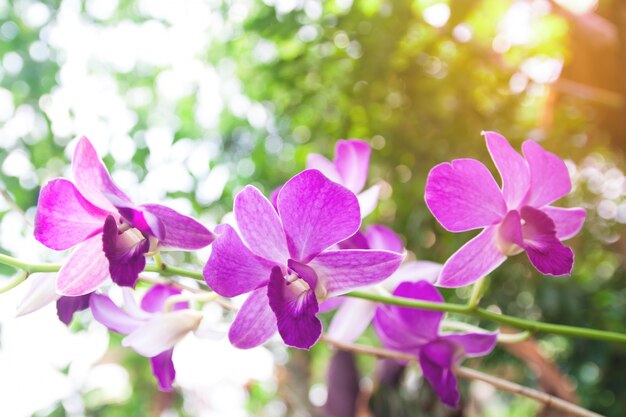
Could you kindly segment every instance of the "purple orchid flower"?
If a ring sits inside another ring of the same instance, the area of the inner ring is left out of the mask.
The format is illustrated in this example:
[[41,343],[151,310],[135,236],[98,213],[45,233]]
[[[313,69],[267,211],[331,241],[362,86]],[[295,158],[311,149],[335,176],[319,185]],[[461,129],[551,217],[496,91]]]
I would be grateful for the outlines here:
[[119,308],[108,296],[94,293],[90,299],[90,308],[95,319],[112,331],[127,335],[122,341],[123,345],[131,348],[141,355],[150,358],[153,373],[157,380],[161,391],[171,391],[176,374],[172,359],[174,345],[190,332],[197,330],[203,318],[202,313],[188,309],[188,302],[175,303],[170,311],[166,311],[166,302],[169,297],[180,294],[180,290],[166,285],[159,284],[152,287],[144,296],[139,306],[129,289],[124,289],[124,309]]
[[571,191],[571,181],[565,164],[555,155],[546,151],[532,140],[525,141],[522,146],[523,156],[517,153],[503,136],[494,132],[484,132],[487,146],[502,179],[501,190],[490,172],[481,162],[471,159],[460,159],[438,165],[431,170],[428,177],[425,192],[425,201],[430,210],[444,228],[455,233],[483,227],[482,232],[456,252],[445,264],[437,285],[444,287],[458,287],[468,285],[493,271],[509,256],[525,251],[530,261],[540,273],[559,276],[570,274],[573,266],[574,255],[571,249],[560,242],[577,234],[584,223],[585,210],[581,208],[566,209],[549,205]]
[[361,218],[356,196],[346,188],[329,180],[317,170],[305,170],[288,181],[281,190],[277,200],[277,211],[259,190],[249,185],[235,196],[234,214],[239,234],[229,225],[218,225],[218,236],[213,245],[211,255],[203,271],[206,282],[217,293],[228,298],[251,292],[238,314],[229,332],[230,343],[239,348],[250,348],[266,342],[277,330],[287,345],[308,350],[318,339],[323,328],[317,316],[320,300],[345,293],[355,288],[374,284],[390,276],[399,266],[403,258],[400,254],[382,250],[334,250],[328,249],[350,236],[359,229]]
[[75,313],[81,311],[86,310],[89,306],[89,300],[91,293],[75,297],[60,296],[56,291],[56,274],[44,273],[34,275],[29,278],[30,285],[16,309],[16,317],[24,316],[40,309],[54,302],[56,303],[57,315],[64,324],[69,325],[71,322]]
[[[328,337],[349,343],[353,342],[363,333],[374,318],[378,303],[367,300],[355,298],[333,298],[323,303],[320,308],[323,312],[338,308],[329,326]],[[426,280],[434,282],[441,270],[442,264],[426,261],[410,261],[402,264],[389,278],[374,286],[363,290],[372,292],[389,294],[402,282],[407,281]],[[380,249],[400,253],[404,253],[404,246],[400,238],[390,229],[381,225],[371,225],[363,232],[358,232],[347,240],[338,244],[341,249]]]
[[351,139],[349,140],[337,140],[335,148],[335,157],[332,162],[323,156],[318,154],[312,153],[308,155],[306,165],[307,169],[316,169],[323,173],[327,178],[344,186],[357,195],[362,217],[363,218],[370,214],[376,207],[380,190],[380,185],[375,185],[364,191],[363,191],[368,177],[371,149],[369,144],[363,140]]
[[147,254],[166,249],[195,250],[206,246],[213,241],[214,235],[197,221],[162,205],[152,204],[134,206],[130,199],[113,182],[107,170],[87,137],[82,137],[76,146],[72,164],[75,183],[59,177],[50,181],[41,189],[35,221],[35,238],[49,248],[56,250],[76,249],[59,272],[56,284],[58,293],[69,296],[78,296],[92,292],[110,276],[119,286],[134,286],[140,273],[145,267]]
[[[457,408],[459,403],[459,394],[453,368],[462,362],[463,358],[482,356],[492,352],[497,341],[497,333],[485,332],[451,333],[443,333],[440,329],[444,314],[441,312],[388,305],[382,305],[377,309],[374,321],[374,327],[382,343],[386,348],[414,355],[418,358],[424,377],[428,380],[443,403],[450,407]],[[440,303],[445,302],[434,285],[423,280],[413,283],[407,282],[400,284],[393,294],[395,296]]]

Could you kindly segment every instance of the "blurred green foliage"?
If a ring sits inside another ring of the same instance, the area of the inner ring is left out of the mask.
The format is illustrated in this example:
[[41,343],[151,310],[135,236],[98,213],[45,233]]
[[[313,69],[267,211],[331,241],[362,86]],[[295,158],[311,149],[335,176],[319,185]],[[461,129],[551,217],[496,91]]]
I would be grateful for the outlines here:
[[[449,17],[440,28],[425,22],[425,10],[437,2],[424,0],[356,0],[351,5],[343,1],[311,2],[283,13],[259,1],[245,2],[246,18],[222,29],[228,33],[214,39],[198,59],[222,72],[231,73],[239,80],[244,95],[269,113],[269,123],[254,123],[254,118],[224,107],[215,126],[204,127],[197,120],[198,96],[191,90],[169,105],[161,105],[157,79],[167,68],[143,64],[123,72],[96,62],[88,70],[112,75],[121,97],[140,86],[148,91],[150,99],[132,108],[136,117],[129,134],[139,146],[130,162],[122,165],[143,179],[147,173],[146,131],[157,122],[170,126],[175,140],[207,141],[219,150],[210,162],[211,168],[227,166],[230,174],[220,198],[206,206],[193,191],[170,192],[168,197],[189,199],[195,211],[218,220],[231,209],[233,195],[247,183],[257,184],[268,193],[304,166],[307,153],[316,152],[332,157],[335,139],[356,137],[368,140],[374,149],[370,181],[384,183],[381,205],[366,222],[381,222],[394,227],[417,258],[442,262],[473,235],[446,233],[432,218],[422,201],[426,175],[433,165],[455,158],[474,157],[491,166],[480,132],[485,129],[502,131],[517,148],[528,137],[542,140],[545,147],[573,163],[578,173],[591,162],[596,178],[624,166],[624,150],[603,121],[604,106],[568,94],[552,101],[553,86],[532,80],[520,70],[530,57],[554,57],[567,63],[578,46],[568,41],[572,22],[550,9],[548,2],[529,2],[449,0]],[[541,277],[520,255],[494,273],[484,305],[496,305],[509,314],[552,322],[626,332],[626,277],[624,225],[595,211],[602,198],[582,175],[573,194],[562,205],[583,205],[589,209],[589,219],[582,233],[571,242],[577,255],[573,278]],[[0,167],[15,149],[25,150],[35,170],[37,183],[0,171],[0,182],[25,211],[36,205],[39,185],[47,178],[62,174],[68,157],[63,150],[73,134],[55,136],[51,117],[41,105],[58,86],[65,57],[50,46],[48,57],[33,59],[32,44],[45,39],[46,28],[27,26],[22,11],[27,1],[14,1],[0,8],[0,58],[15,53],[23,60],[21,70],[0,72],[0,85],[11,93],[15,109],[26,104],[44,123],[38,135],[28,131],[2,149]],[[584,340],[566,340],[538,335],[547,354],[575,384],[582,405],[605,415],[617,417],[626,415],[626,353],[622,346]],[[148,415],[155,393],[145,360],[124,350],[124,363],[131,373],[135,389],[131,402],[92,411],[97,416]],[[533,36],[501,51],[494,50],[496,37],[507,28],[498,25],[516,2],[549,9],[534,14],[527,25]],[[94,19],[84,10],[83,18],[99,29],[131,22],[138,25],[152,20],[168,26],[167,20],[147,14],[137,1],[123,0],[107,19]],[[523,383],[533,384],[537,377],[501,349],[482,364],[496,375],[506,365],[508,374]],[[275,393],[262,387],[251,385],[250,412],[258,416]],[[323,346],[312,351],[313,381],[323,381],[328,352]],[[537,407],[521,399],[508,398],[507,416],[531,415]],[[215,2],[214,9],[227,22],[236,2]],[[64,2],[48,0],[49,22],[53,23]],[[450,301],[463,301],[469,295],[465,290],[444,292]],[[113,172],[119,167],[116,159],[108,156],[104,159]],[[373,363],[366,358],[362,372],[373,373]],[[369,332],[363,339],[376,344],[375,337]],[[60,407],[52,416],[65,415]],[[194,177],[195,189],[202,179]]]

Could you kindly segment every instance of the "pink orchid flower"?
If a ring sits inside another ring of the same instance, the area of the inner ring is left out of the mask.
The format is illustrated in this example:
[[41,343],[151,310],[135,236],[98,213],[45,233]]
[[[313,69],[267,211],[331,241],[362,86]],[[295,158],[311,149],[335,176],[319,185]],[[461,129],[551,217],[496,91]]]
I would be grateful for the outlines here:
[[[388,305],[380,305],[376,311],[374,327],[384,347],[389,349],[403,352],[417,356],[424,376],[444,404],[453,408],[458,408],[460,397],[453,369],[465,359],[487,355],[495,348],[498,332],[475,331],[460,333],[447,333],[442,330],[442,324],[445,314],[442,312]],[[443,303],[444,299],[435,287],[429,282],[424,280],[413,283],[405,282],[400,284],[394,292],[394,296],[438,303]]]
[[399,266],[404,256],[387,250],[335,250],[333,246],[356,233],[362,223],[356,196],[346,188],[332,181],[316,170],[305,170],[292,178],[282,187],[277,199],[277,210],[256,187],[248,186],[238,193],[234,202],[234,214],[238,230],[224,223],[216,229],[219,235],[213,245],[211,255],[203,271],[206,282],[215,292],[227,298],[250,293],[234,321],[229,333],[230,343],[239,348],[251,348],[264,343],[278,331],[286,345],[308,350],[321,336],[322,324],[318,317],[319,303],[330,297],[341,295],[353,289],[374,284],[388,278]]
[[150,358],[153,372],[162,391],[170,391],[175,377],[175,371],[172,359],[173,349],[176,343],[189,333],[198,330],[203,318],[202,312],[190,310],[187,302],[180,302],[173,304],[170,311],[166,307],[168,298],[180,294],[180,290],[166,285],[159,284],[152,287],[144,296],[138,305],[130,289],[124,289],[124,309],[120,308],[107,296],[95,293],[90,296],[90,307],[95,319],[112,331],[127,335],[122,341],[123,345],[131,348],[141,355]]
[[358,200],[361,212],[361,218],[365,217],[373,212],[378,202],[378,198],[380,189],[380,185],[375,185],[364,191],[363,190],[367,181],[371,151],[370,145],[363,140],[352,139],[348,140],[338,140],[335,147],[335,157],[332,162],[323,156],[315,153],[308,154],[306,168],[318,170],[331,180],[344,186],[357,195]]
[[442,226],[449,231],[458,232],[482,228],[482,232],[463,246],[445,263],[437,284],[443,287],[458,287],[470,284],[485,276],[505,261],[507,257],[525,251],[530,261],[540,273],[558,276],[570,274],[573,266],[574,256],[572,250],[560,242],[576,235],[584,224],[585,210],[581,208],[562,208],[549,205],[572,191],[568,170],[563,161],[530,139],[522,144],[523,156],[516,152],[504,137],[494,132],[484,132],[487,146],[502,179],[502,189],[498,185],[488,169],[479,161],[472,159],[460,159],[435,166],[428,175],[425,192],[425,201],[430,210]]
[[62,178],[52,179],[41,189],[35,221],[35,238],[49,248],[57,251],[77,247],[59,272],[56,283],[57,292],[62,295],[77,296],[91,293],[110,277],[120,286],[134,286],[140,273],[145,267],[147,254],[166,249],[195,250],[209,245],[215,236],[197,221],[162,205],[150,204],[135,206],[127,195],[114,184],[107,170],[87,137],[82,137],[76,147],[72,163],[74,183]]

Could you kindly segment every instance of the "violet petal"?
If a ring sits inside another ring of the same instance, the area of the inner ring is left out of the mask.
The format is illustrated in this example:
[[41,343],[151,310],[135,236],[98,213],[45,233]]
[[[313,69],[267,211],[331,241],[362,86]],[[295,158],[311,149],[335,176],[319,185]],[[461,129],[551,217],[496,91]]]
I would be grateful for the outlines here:
[[[180,294],[180,290],[169,285],[158,284],[151,287],[142,298],[141,303],[141,307],[144,311],[152,313],[162,312],[166,302],[169,297]],[[172,309],[174,311],[189,308],[188,302],[179,302],[174,305]]]
[[269,261],[281,264],[285,264],[289,256],[285,234],[280,220],[276,211],[270,202],[257,188],[249,185],[236,195],[233,209],[239,231],[243,240],[253,253]]
[[277,331],[276,316],[270,307],[267,292],[267,287],[264,286],[251,293],[239,311],[229,331],[229,339],[232,345],[241,349],[249,349],[260,345],[266,342]]
[[553,154],[544,150],[541,146],[531,140],[523,142],[522,149],[529,166],[531,177],[530,187],[524,203],[535,207],[541,207],[551,203],[559,199],[571,191],[571,182],[568,170],[565,164],[560,158]]
[[89,306],[89,302],[91,293],[80,296],[74,297],[61,296],[56,302],[57,314],[59,318],[64,324],[68,325],[72,322],[73,317],[76,312],[86,310]]
[[472,283],[485,276],[495,269],[505,261],[507,257],[498,248],[496,243],[497,227],[489,227],[484,230],[478,235],[468,242],[449,258],[445,263],[439,279],[436,284],[442,287],[461,287]]
[[388,251],[366,250],[341,250],[333,251],[329,250],[317,255],[308,265],[315,270],[321,284],[331,296],[343,294],[353,289],[372,285],[382,281],[390,276],[397,270],[403,258],[400,254]]
[[102,234],[97,234],[80,244],[72,253],[59,272],[57,277],[56,284],[57,291],[60,295],[75,296],[83,295],[92,292],[96,289],[110,277],[108,260],[105,255],[102,248]]
[[106,168],[97,154],[93,146],[86,137],[82,137],[76,145],[72,162],[72,168],[76,185],[84,197],[99,208],[112,212],[116,210],[105,195],[106,194],[114,195],[120,200],[130,203],[130,198],[114,184]]
[[354,234],[359,228],[361,221],[359,205],[356,196],[346,188],[329,180],[317,170],[306,170],[290,179],[284,186],[278,197],[278,207],[280,216],[286,236],[291,258],[306,263],[312,258],[324,250]]
[[172,359],[173,349],[169,349],[150,359],[153,374],[157,380],[160,391],[168,392],[172,390],[176,374],[176,373]]
[[211,255],[203,271],[203,275],[208,285],[212,290],[225,297],[232,297],[249,292],[265,284],[269,279],[270,272],[273,264],[253,254],[243,243],[235,230],[230,225],[220,225],[216,230],[218,234],[217,239],[213,242]]
[[274,267],[271,273],[267,291],[270,306],[276,317],[278,330],[284,342],[289,346],[304,349],[308,349],[315,344],[321,335],[322,325],[316,314],[320,311],[314,289],[308,288],[308,284],[305,290],[299,280],[288,283],[279,267]]
[[215,235],[200,223],[193,218],[183,215],[168,207],[156,204],[147,204],[140,207],[157,217],[163,226],[165,237],[159,240],[159,247],[165,249],[194,250],[204,248],[213,242]]
[[458,408],[460,399],[456,378],[452,370],[454,354],[454,346],[444,341],[438,341],[429,344],[423,347],[419,355],[419,361],[424,376],[429,382],[443,403],[449,407],[454,408]]
[[350,139],[352,140],[340,140],[336,142],[334,164],[342,179],[341,184],[356,194],[362,191],[366,183],[369,169],[369,162],[371,151],[370,145],[366,142],[362,140]]
[[102,237],[103,249],[109,262],[109,270],[112,280],[117,284],[121,286],[134,287],[137,281],[139,274],[144,270],[146,263],[146,259],[145,254],[149,251],[150,243],[146,238],[135,230],[131,229],[119,234],[116,222],[111,215],[106,219]]
[[524,247],[531,262],[537,269],[540,273],[558,276],[563,275],[569,275],[573,267],[574,258],[574,254],[571,248],[564,246],[556,236],[556,226],[550,217],[542,211],[525,205],[521,210],[521,215],[525,222],[523,227],[524,243]]
[[530,171],[527,163],[523,157],[515,150],[503,136],[495,132],[484,132],[485,138],[489,152],[500,174],[502,181],[502,191],[506,202],[509,209],[517,209],[528,191],[530,184]]
[[107,296],[99,294],[92,294],[89,301],[91,311],[95,320],[107,327],[108,329],[121,334],[129,334],[146,323],[147,319],[135,317],[119,307]]
[[443,163],[436,166],[431,170],[428,176],[425,191],[425,200],[429,209],[443,227],[449,231],[457,232],[481,228],[498,223],[506,213],[506,205],[500,189],[489,171],[481,162],[471,159],[458,159],[448,163]]
[[74,246],[93,236],[101,231],[108,212],[96,207],[83,197],[76,187],[70,181],[63,179],[54,179],[46,184],[40,191],[37,210],[35,217],[35,226],[34,235],[37,240],[49,248],[57,250],[64,250]]
[[552,219],[555,224],[556,230],[556,236],[561,240],[566,240],[576,235],[582,229],[586,215],[586,211],[582,208],[564,208],[547,206],[540,209],[543,211]]

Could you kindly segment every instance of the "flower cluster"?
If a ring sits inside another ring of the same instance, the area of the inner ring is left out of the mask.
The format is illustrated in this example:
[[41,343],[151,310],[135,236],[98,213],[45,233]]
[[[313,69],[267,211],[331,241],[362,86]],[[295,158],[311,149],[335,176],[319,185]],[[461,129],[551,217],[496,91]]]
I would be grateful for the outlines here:
[[[307,350],[319,340],[323,330],[318,314],[337,309],[328,331],[329,337],[351,343],[372,323],[384,347],[418,357],[423,373],[446,406],[458,407],[459,397],[454,369],[464,358],[485,355],[494,349],[498,332],[476,331],[449,334],[442,330],[443,313],[339,297],[353,290],[440,303],[444,300],[435,287],[461,287],[477,281],[498,267],[507,257],[525,251],[531,263],[543,274],[568,275],[573,267],[573,251],[560,242],[575,235],[583,225],[585,210],[560,208],[549,205],[569,192],[571,183],[564,162],[531,141],[524,142],[521,157],[501,135],[487,131],[484,139],[503,180],[500,188],[483,163],[465,158],[436,166],[427,177],[425,203],[442,226],[451,232],[484,229],[442,265],[427,261],[404,261],[407,252],[401,239],[384,225],[371,225],[361,230],[362,220],[377,208],[379,185],[366,189],[371,150],[366,141],[338,140],[333,162],[318,154],[308,155],[307,167],[268,197],[252,185],[247,186],[234,197],[234,223],[218,225],[213,232],[194,219],[159,204],[136,204],[116,186],[87,138],[79,139],[73,159],[74,182],[61,178],[51,180],[41,190],[35,222],[35,238],[52,250],[74,249],[54,279],[38,280],[20,308],[24,314],[56,299],[59,318],[69,324],[75,312],[89,308],[95,319],[113,331],[126,335],[122,344],[149,358],[160,389],[171,390],[175,375],[172,354],[175,344],[190,332],[202,335],[220,333],[202,331],[203,313],[191,302],[195,299],[174,283],[152,285],[137,304],[133,290],[152,255],[161,266],[159,252],[167,250],[195,250],[211,245],[211,252],[202,274],[213,295],[229,298],[248,294],[227,333],[233,346],[244,349],[262,345],[277,333],[286,345]],[[106,295],[117,286],[123,287],[123,307]]]

